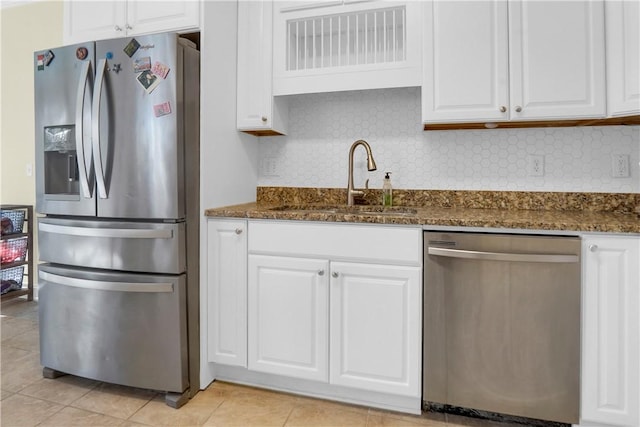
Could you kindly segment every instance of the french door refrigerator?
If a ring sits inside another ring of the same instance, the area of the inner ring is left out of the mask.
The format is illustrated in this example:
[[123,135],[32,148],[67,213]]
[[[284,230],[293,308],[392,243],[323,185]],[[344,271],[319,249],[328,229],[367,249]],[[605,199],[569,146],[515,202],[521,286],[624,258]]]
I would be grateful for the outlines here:
[[179,407],[199,390],[198,276],[199,272],[199,53],[194,43],[173,33],[92,42],[35,52],[36,211],[44,215],[38,220],[39,257],[39,317],[41,362],[46,378],[67,374],[118,384],[166,392],[167,405]]

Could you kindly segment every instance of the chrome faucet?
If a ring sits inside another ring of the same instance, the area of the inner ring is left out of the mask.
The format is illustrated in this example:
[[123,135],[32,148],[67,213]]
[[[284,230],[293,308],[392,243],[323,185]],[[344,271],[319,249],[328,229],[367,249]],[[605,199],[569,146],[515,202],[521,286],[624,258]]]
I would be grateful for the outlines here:
[[373,157],[370,145],[366,141],[362,140],[356,140],[352,145],[349,152],[349,169],[348,176],[347,199],[347,206],[354,206],[354,195],[363,195],[364,191],[354,189],[353,175],[354,157],[354,152],[357,146],[360,145],[364,146],[367,154],[367,167],[368,171],[375,171],[377,167]]

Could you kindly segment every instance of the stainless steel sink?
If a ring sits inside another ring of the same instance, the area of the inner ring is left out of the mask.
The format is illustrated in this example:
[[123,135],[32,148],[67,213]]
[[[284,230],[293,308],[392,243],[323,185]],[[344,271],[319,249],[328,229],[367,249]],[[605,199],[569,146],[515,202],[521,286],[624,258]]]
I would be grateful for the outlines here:
[[412,216],[417,214],[417,209],[406,207],[387,207],[372,205],[359,205],[355,206],[337,205],[284,205],[269,209],[276,211],[282,211],[314,213],[323,213],[349,215],[373,215],[396,216]]

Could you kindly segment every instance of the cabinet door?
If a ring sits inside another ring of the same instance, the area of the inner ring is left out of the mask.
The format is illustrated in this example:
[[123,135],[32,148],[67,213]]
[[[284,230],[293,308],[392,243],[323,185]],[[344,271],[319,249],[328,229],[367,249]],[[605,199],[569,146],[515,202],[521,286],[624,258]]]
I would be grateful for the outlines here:
[[249,356],[248,365],[249,369],[269,373],[313,380],[328,381],[328,261],[324,260],[254,255],[249,255],[248,305],[249,313],[248,352]]
[[640,26],[638,22],[640,15],[640,1],[636,0],[626,1],[605,0],[606,18],[607,88],[608,104],[608,114],[612,116],[622,116],[636,114],[640,114]]
[[422,99],[423,123],[494,121],[508,120],[508,46],[507,3],[501,0],[483,1],[451,1],[433,0],[425,3],[424,10],[425,14]]
[[244,131],[262,131],[261,135],[286,134],[286,123],[288,116],[287,105],[284,98],[273,99],[272,90],[272,49],[273,37],[272,33],[273,5],[272,1],[240,1],[238,5],[238,42],[237,51],[238,55],[237,72],[237,129]]
[[203,315],[202,320],[207,322],[208,340],[208,361],[230,365],[247,367],[247,228],[246,221],[209,220],[207,237],[208,257],[207,282],[208,286],[207,303],[207,310]]
[[330,1],[297,3],[274,1],[273,54],[273,94],[278,95],[415,86],[420,86],[422,81],[421,67],[422,63],[421,37],[422,25],[422,3],[417,1],[364,1],[334,2]]
[[127,26],[128,34],[132,35],[188,29],[198,29],[200,21],[200,1],[160,1],[152,2],[137,0],[130,0],[126,2],[127,14]]
[[588,237],[583,239],[583,321],[581,414],[582,421],[617,426],[640,426],[639,404],[640,398],[640,353],[639,349],[640,333],[640,320],[638,308],[640,304],[640,237]]
[[606,112],[605,89],[604,20],[604,1],[535,1],[515,0],[509,2],[509,46],[510,68],[510,116],[513,120],[605,117]]
[[422,293],[421,269],[417,267],[408,267],[332,262],[331,267],[330,338],[330,383],[339,385],[409,396],[421,396]]
[[64,1],[64,40],[65,44],[79,43],[124,36],[126,23],[126,2],[122,1]]

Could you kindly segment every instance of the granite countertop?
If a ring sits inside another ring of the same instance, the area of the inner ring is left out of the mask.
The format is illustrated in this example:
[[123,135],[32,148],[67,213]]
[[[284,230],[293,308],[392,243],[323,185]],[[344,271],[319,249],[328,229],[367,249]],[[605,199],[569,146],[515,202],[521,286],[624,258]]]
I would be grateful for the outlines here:
[[[640,216],[636,212],[640,204],[640,195],[634,194],[574,193],[488,192],[394,190],[394,199],[400,201],[401,205],[389,208],[368,204],[351,207],[344,206],[342,190],[336,189],[274,188],[259,186],[257,202],[205,210],[205,215],[212,217],[364,223],[490,228],[623,233],[640,233]],[[370,201],[376,201],[379,195],[374,194]]]
[[365,223],[389,224],[453,226],[469,227],[572,231],[608,232],[623,233],[640,233],[640,220],[636,215],[606,212],[546,211],[487,209],[460,208],[424,207],[415,208],[415,214],[402,212],[396,214],[392,212],[377,213],[342,211],[332,212],[333,206],[325,206],[315,205],[311,210],[295,206],[288,210],[286,206],[262,205],[255,203],[245,204],[206,210],[205,214],[210,217],[221,217],[284,220],[296,220]]

